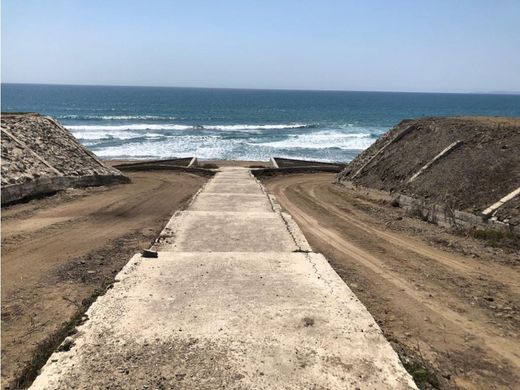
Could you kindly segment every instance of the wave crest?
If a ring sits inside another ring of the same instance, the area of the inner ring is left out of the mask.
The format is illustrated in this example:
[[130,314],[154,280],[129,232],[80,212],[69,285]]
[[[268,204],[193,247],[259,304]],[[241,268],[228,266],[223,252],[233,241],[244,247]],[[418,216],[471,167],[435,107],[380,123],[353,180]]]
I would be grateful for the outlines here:
[[146,130],[201,130],[239,131],[262,130],[272,130],[295,129],[311,128],[315,126],[311,124],[302,124],[298,123],[292,124],[262,124],[258,125],[254,124],[217,125],[192,125],[170,124],[150,124],[144,123],[142,124],[110,125],[66,125],[67,128],[72,131],[103,131]]
[[61,115],[57,117],[58,119],[73,120],[134,120],[173,120],[178,118],[174,116],[168,116],[146,115],[99,115],[101,116],[95,115]]

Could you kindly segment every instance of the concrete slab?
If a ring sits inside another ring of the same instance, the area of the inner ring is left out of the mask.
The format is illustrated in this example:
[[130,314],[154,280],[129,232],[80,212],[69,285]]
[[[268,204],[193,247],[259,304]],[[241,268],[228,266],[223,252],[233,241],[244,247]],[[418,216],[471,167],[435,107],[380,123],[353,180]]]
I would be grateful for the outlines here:
[[251,175],[248,169],[235,169],[233,170],[226,170],[217,172],[217,175],[224,177],[232,177],[230,176],[237,177],[250,177]]
[[172,218],[163,231],[154,249],[162,251],[199,252],[235,252],[239,251],[260,252],[271,251],[290,252],[300,249],[287,229],[284,221],[278,213],[270,212],[230,212],[186,211],[177,214]]
[[216,173],[215,177],[219,177],[227,179],[232,179],[230,178],[239,179],[249,179],[253,177],[247,169],[242,169],[240,170],[224,171],[220,171]]
[[269,201],[264,194],[252,194],[206,193],[204,192],[199,194],[190,207],[190,210],[195,211],[213,211],[217,210],[228,211],[255,212],[272,212],[273,210]]
[[67,347],[53,354],[31,388],[35,389],[152,388],[204,389],[224,388],[237,389],[293,389],[314,388],[406,389],[416,387],[381,331],[366,309],[334,271],[322,255],[313,253],[301,231],[288,214],[282,212],[274,199],[269,198],[245,168],[226,168],[211,179],[186,211],[175,213],[153,248],[160,251],[156,260],[134,256],[118,275],[114,287],[96,301],[87,312],[89,319],[66,343]]
[[256,194],[263,194],[261,187],[255,182],[251,178],[251,181],[238,182],[238,181],[231,182],[225,183],[220,183],[216,181],[212,181],[208,182],[204,188],[204,192],[209,193],[233,193]]
[[32,389],[153,388],[208,389],[218,388],[249,389],[282,388],[286,389],[321,388],[401,389],[416,388],[371,316],[321,255],[299,253],[161,253],[158,259],[143,259],[137,255],[119,278],[120,282],[88,310],[89,319],[72,338],[71,350],[54,353],[33,385]]
[[219,184],[248,184],[255,183],[255,181],[249,178],[245,179],[232,178],[228,178],[216,176],[211,181],[212,183]]

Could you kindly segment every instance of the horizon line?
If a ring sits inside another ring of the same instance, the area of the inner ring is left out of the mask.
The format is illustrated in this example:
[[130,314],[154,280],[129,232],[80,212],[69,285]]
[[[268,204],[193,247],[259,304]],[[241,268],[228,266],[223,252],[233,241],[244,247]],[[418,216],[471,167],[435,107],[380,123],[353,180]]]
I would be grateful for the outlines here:
[[58,83],[21,82],[9,82],[1,81],[0,84],[23,85],[59,86],[97,87],[144,88],[166,88],[189,89],[213,89],[232,90],[263,91],[273,91],[316,92],[350,92],[373,93],[398,93],[421,94],[463,94],[486,95],[520,95],[520,91],[488,91],[454,92],[432,91],[406,91],[384,90],[360,90],[338,89],[320,89],[286,88],[258,88],[236,87],[215,87],[171,86],[147,85],[133,85],[111,84],[80,84]]

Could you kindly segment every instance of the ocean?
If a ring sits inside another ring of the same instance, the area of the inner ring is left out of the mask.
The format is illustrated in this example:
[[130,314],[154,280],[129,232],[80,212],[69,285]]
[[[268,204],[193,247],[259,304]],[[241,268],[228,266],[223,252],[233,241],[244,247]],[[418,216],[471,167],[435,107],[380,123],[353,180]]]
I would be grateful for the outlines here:
[[99,156],[108,159],[148,159],[195,156],[204,159],[266,160],[271,156],[346,163],[376,140],[382,134],[403,119],[437,115],[443,116],[464,115],[520,116],[520,95],[359,92],[262,90],[142,87],[30,85],[26,84],[2,84],[1,107],[3,112],[37,112],[55,117],[69,129],[80,142]]

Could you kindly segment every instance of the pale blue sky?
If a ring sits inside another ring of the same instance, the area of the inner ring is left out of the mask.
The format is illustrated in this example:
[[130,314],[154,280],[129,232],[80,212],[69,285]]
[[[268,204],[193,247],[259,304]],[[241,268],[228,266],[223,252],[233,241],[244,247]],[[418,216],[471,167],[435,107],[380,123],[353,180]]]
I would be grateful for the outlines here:
[[148,0],[2,0],[2,78],[3,82],[252,88],[468,92],[520,91],[520,0],[368,0],[363,1],[331,0],[186,1]]

